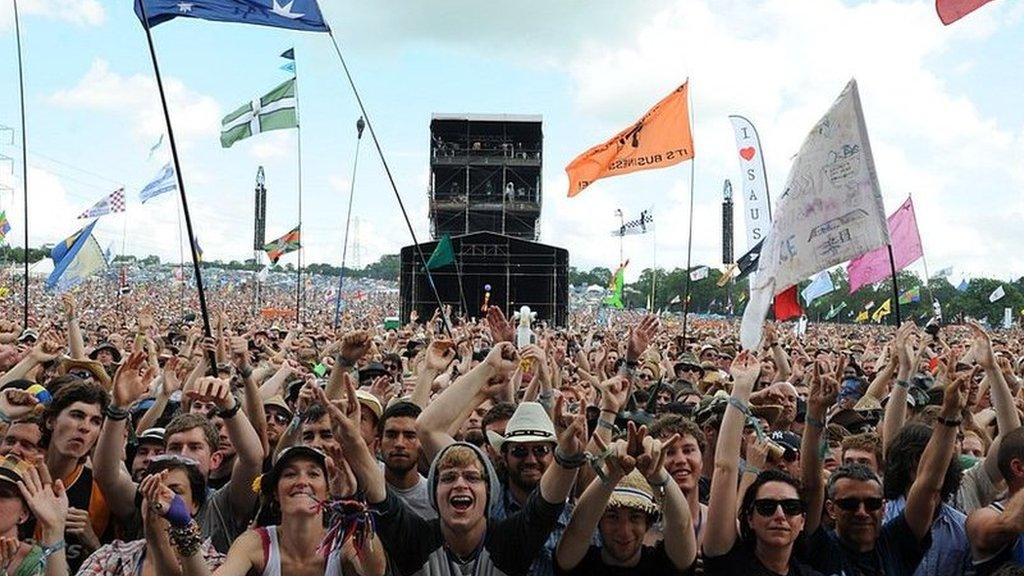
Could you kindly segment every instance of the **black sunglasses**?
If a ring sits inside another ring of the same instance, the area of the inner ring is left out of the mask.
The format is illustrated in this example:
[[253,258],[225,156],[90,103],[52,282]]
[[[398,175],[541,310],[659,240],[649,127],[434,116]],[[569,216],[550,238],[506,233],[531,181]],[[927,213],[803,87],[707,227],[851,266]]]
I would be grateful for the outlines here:
[[777,509],[781,506],[784,514],[787,516],[796,516],[804,513],[804,506],[801,500],[797,499],[766,499],[756,499],[754,502],[754,510],[762,517],[770,517],[774,515]]
[[527,457],[531,450],[535,458],[540,459],[552,453],[552,447],[546,444],[530,447],[519,445],[515,445],[509,448],[509,453],[513,456],[521,459]]
[[879,497],[860,498],[852,497],[834,499],[834,504],[841,509],[848,512],[856,512],[862,504],[867,512],[873,512],[882,508],[883,504],[883,499]]
[[274,411],[266,411],[265,416],[268,421],[272,421],[282,425],[290,423],[291,419],[288,415],[282,412]]

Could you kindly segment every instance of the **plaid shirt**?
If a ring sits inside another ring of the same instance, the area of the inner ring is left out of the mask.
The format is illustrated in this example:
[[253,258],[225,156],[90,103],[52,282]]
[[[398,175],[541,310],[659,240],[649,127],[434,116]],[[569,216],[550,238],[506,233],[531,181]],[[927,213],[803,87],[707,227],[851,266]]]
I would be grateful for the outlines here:
[[[100,548],[87,559],[78,572],[76,576],[136,576],[139,562],[143,559],[146,547],[145,539],[128,542],[117,540]],[[226,556],[216,551],[208,539],[201,548],[201,552],[207,565],[212,572],[223,563]]]

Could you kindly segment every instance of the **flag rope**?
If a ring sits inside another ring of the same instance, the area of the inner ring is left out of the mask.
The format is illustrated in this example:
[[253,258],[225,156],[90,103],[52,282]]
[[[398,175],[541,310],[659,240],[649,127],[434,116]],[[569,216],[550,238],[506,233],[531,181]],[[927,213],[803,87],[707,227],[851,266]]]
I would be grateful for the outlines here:
[[347,260],[347,252],[349,231],[350,227],[356,175],[363,128],[362,117],[357,122],[357,140],[351,181],[346,219],[341,266],[339,274],[337,292],[335,299],[334,328],[338,328],[340,313],[341,294]]
[[426,274],[437,304],[439,313],[446,333],[451,337],[452,332],[447,315],[443,314],[443,304],[433,280],[431,273],[427,266],[427,260],[419,243],[400,194],[389,166],[383,153],[381,145],[377,137],[371,121],[340,48],[331,28],[328,33],[339,59],[367,126],[400,209],[412,239],[414,249]]
[[[682,331],[684,346],[687,338],[687,323],[690,301],[690,289],[691,285],[690,274],[692,251],[693,219],[694,204],[695,156],[690,161],[691,168],[690,181],[688,227],[687,252],[686,268],[687,273],[684,279],[684,293],[683,308]],[[694,128],[694,108],[692,104],[692,99],[688,93],[688,107],[690,115],[690,120],[691,132]]]
[[28,258],[29,244],[28,178],[27,147],[26,112],[24,84],[22,47],[20,29],[20,21],[17,0],[13,0],[14,19],[16,31],[18,62],[21,130],[23,179],[22,184],[23,191],[24,243],[23,266],[23,330],[29,329],[29,262]]

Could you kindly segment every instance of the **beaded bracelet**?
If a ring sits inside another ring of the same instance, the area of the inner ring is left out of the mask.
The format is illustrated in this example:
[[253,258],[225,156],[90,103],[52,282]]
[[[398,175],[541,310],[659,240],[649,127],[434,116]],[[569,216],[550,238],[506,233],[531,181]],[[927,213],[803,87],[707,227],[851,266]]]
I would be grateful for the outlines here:
[[203,541],[202,534],[198,524],[194,520],[184,527],[176,527],[172,526],[168,528],[168,533],[171,541],[182,558],[188,558],[194,555],[199,549]]

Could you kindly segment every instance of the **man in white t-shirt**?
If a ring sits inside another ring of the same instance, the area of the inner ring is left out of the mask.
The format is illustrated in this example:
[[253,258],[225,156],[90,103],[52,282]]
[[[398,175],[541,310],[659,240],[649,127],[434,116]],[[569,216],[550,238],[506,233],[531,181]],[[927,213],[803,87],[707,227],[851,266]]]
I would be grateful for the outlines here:
[[425,519],[429,520],[437,517],[437,513],[429,500],[427,481],[418,471],[421,452],[420,442],[416,432],[416,420],[421,411],[420,407],[408,401],[398,401],[386,409],[381,417],[379,453],[384,465],[385,478],[388,486],[413,512]]

